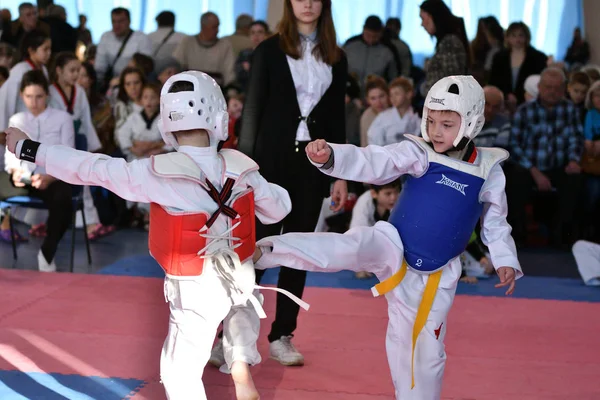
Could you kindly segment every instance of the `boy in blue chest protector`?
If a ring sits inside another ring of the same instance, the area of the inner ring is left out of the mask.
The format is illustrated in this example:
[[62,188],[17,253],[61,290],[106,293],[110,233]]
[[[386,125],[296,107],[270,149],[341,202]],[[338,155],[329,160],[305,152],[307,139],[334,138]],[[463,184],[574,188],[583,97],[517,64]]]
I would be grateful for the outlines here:
[[431,400],[440,398],[446,356],[443,343],[446,331],[446,321],[461,274],[460,254],[464,251],[478,220],[482,222],[481,237],[488,248],[500,279],[499,287],[507,287],[506,295],[512,294],[516,279],[522,275],[510,227],[506,221],[507,209],[504,174],[499,164],[508,157],[508,152],[499,149],[475,148],[472,142],[483,126],[485,97],[481,86],[470,76],[454,76],[441,79],[431,89],[426,99],[421,128],[422,138],[409,135],[402,142],[383,147],[375,146],[360,148],[351,145],[329,144],[322,140],[313,141],[305,148],[309,159],[326,174],[339,178],[379,185],[393,181],[402,175],[410,175],[388,222],[381,221],[372,227],[357,227],[343,234],[321,233],[293,233],[265,238],[258,243],[255,257],[257,268],[267,268],[283,265],[310,271],[335,272],[345,269],[373,272],[381,282],[372,289],[374,296],[385,295],[388,302],[389,321],[386,339],[386,349],[397,400]]

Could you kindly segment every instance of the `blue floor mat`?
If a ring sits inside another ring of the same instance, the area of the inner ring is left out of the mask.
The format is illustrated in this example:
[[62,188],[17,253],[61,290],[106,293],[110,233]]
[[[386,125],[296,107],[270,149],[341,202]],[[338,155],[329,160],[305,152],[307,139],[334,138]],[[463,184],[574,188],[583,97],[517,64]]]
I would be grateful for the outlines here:
[[37,373],[25,373],[18,371],[11,371],[1,370],[0,375],[0,400],[30,400],[34,399],[55,400],[95,400],[99,399],[108,400],[120,400],[140,390],[145,381],[134,379],[104,378],[88,376]]
[[[517,288],[513,296],[517,298],[567,300],[577,301],[600,302],[600,287],[589,287],[584,285],[581,279],[565,278],[537,277],[526,276],[517,282]],[[140,255],[122,259],[117,262],[102,269],[98,273],[103,274],[163,278],[164,274],[161,268],[151,256],[145,255]],[[375,278],[363,280],[356,279],[352,271],[342,271],[337,273],[321,273],[309,272],[307,276],[307,286],[330,288],[361,289],[368,290],[379,281]],[[457,294],[502,297],[506,290],[494,288],[495,284],[500,281],[496,277],[484,280],[474,285],[459,283]],[[277,284],[278,268],[268,270],[263,277],[261,284],[273,285]]]

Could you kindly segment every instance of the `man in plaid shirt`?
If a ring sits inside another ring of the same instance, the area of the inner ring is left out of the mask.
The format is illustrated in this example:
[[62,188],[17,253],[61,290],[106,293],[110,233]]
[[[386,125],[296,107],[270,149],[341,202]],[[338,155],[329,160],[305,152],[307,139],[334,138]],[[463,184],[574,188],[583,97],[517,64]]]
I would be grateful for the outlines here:
[[518,243],[524,241],[526,216],[525,207],[534,191],[540,194],[556,192],[556,196],[548,197],[556,200],[558,209],[553,212],[552,229],[552,239],[555,245],[570,245],[574,242],[575,214],[581,180],[579,161],[583,150],[583,129],[577,107],[565,98],[566,77],[563,71],[554,67],[550,67],[542,72],[539,84],[539,94],[537,99],[523,104],[517,109],[513,119],[510,142],[511,162],[506,164],[507,190],[509,209],[508,221],[513,227],[513,236]]

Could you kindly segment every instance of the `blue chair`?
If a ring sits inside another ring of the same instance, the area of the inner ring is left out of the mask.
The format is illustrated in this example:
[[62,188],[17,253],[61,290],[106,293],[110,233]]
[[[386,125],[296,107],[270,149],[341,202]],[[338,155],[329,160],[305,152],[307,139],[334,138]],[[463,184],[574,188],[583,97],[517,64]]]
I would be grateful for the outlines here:
[[[70,273],[74,271],[75,232],[76,218],[77,211],[81,211],[83,219],[83,233],[85,241],[88,261],[89,266],[92,262],[91,255],[87,233],[87,225],[85,217],[83,199],[83,187],[79,185],[72,185],[72,202],[73,210],[71,228],[72,229],[71,242]],[[0,209],[4,209],[16,206],[35,209],[48,210],[42,199],[29,196],[14,196],[0,201]],[[81,134],[75,134],[75,145],[77,150],[87,150],[87,139],[85,135]],[[9,219],[11,234],[11,241],[13,252],[13,258],[17,261],[17,255],[12,216]]]

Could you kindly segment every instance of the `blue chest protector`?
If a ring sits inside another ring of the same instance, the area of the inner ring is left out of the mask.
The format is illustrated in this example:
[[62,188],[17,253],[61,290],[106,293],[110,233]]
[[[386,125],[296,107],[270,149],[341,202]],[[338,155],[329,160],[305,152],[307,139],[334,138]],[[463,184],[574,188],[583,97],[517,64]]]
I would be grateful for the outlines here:
[[459,161],[436,153],[421,138],[405,136],[417,144],[427,153],[429,166],[421,177],[410,177],[403,186],[399,199],[392,212],[389,221],[398,231],[404,246],[404,256],[408,265],[419,272],[429,274],[440,269],[464,251],[483,210],[483,204],[480,200],[480,193],[492,167],[509,156],[506,151],[499,149],[478,149],[478,157],[475,164]]

